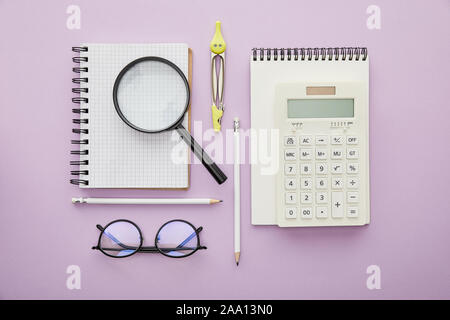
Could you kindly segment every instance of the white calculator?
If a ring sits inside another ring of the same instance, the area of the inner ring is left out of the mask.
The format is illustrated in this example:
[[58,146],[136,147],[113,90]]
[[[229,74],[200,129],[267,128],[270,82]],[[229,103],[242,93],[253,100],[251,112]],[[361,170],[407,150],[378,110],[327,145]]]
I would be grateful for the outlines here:
[[279,169],[277,179],[276,198],[277,222],[280,227],[333,226],[356,226],[368,224],[370,220],[369,163],[369,120],[368,91],[362,83],[299,83],[279,84],[276,88],[276,116],[275,127],[280,129],[280,146]]

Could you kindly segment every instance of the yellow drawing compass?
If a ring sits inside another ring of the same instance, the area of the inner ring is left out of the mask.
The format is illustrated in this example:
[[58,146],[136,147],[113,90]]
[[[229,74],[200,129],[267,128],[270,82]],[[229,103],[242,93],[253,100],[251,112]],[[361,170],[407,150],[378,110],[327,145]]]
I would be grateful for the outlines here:
[[[213,38],[210,44],[211,54],[211,62],[212,70],[211,74],[212,80],[212,113],[213,127],[216,132],[221,131],[221,120],[224,112],[223,99],[224,76],[225,54],[226,44],[222,36],[221,31],[221,22],[216,20],[216,30]],[[219,65],[219,70],[217,73],[217,65]]]

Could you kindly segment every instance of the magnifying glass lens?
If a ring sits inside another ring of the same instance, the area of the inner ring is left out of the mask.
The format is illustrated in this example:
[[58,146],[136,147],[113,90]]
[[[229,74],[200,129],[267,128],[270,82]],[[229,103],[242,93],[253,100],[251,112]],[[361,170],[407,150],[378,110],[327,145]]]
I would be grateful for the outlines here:
[[178,72],[168,64],[152,60],[144,60],[144,61],[134,64],[122,77],[117,89],[117,100],[124,118],[132,125],[144,131],[162,131],[172,126],[179,121],[184,114],[186,107],[188,98],[188,93],[185,82]]

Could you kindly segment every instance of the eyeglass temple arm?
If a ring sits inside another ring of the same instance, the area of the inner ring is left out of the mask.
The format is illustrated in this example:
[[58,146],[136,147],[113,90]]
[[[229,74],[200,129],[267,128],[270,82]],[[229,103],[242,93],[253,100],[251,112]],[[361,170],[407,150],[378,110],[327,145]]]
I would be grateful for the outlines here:
[[200,249],[207,249],[207,247],[203,246],[201,246],[197,248],[195,247],[185,247],[167,248],[159,248],[159,249],[155,247],[143,247],[137,251],[144,253],[152,253],[152,252],[156,253],[160,251],[168,252],[173,251],[191,250]]
[[[160,250],[165,252],[176,251],[188,250],[203,249],[207,249],[206,247],[202,246],[201,247],[195,248],[188,247],[172,248],[160,248]],[[146,253],[157,253],[160,251],[155,247],[145,247],[147,248],[142,248],[137,252]],[[123,249],[117,248],[102,248],[102,250],[107,251],[123,251]],[[93,247],[93,249],[98,249],[98,247]]]
[[[195,236],[199,234],[203,229],[203,227],[199,227],[181,243],[175,248],[160,248],[160,250],[165,251],[176,251],[183,250],[187,249],[183,246],[187,243]],[[143,247],[138,251],[141,252],[158,252],[158,248],[154,247]],[[207,249],[207,247],[205,246],[199,246],[198,249]]]
[[[124,249],[129,250],[136,250],[136,247],[128,246],[122,243],[116,238],[111,234],[105,231],[105,230],[101,225],[97,224],[96,227],[101,231],[109,238],[118,245]],[[92,250],[99,249],[99,246],[95,246],[91,248],[94,249]]]
[[182,247],[187,243],[195,236],[196,236],[201,232],[203,228],[201,227],[200,227],[197,229],[182,242],[177,246],[177,248]]

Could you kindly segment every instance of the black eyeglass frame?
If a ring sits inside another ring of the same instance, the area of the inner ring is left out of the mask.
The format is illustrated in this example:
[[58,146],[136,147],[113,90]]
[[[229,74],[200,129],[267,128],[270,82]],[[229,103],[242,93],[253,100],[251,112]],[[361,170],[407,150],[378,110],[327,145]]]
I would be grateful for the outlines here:
[[[207,246],[200,246],[200,238],[199,234],[203,229],[203,227],[195,228],[195,226],[189,222],[185,220],[179,219],[175,219],[168,221],[161,226],[156,233],[154,242],[154,246],[143,246],[144,237],[141,230],[136,223],[126,219],[118,219],[110,222],[104,227],[98,224],[96,226],[101,232],[98,239],[97,246],[93,246],[91,249],[100,251],[104,254],[109,257],[116,258],[126,258],[131,256],[139,252],[144,253],[160,253],[167,257],[174,258],[184,258],[189,256],[193,254],[199,250],[207,249]],[[193,251],[185,255],[179,256],[171,256],[164,252],[164,250],[168,251],[172,251],[177,248],[159,248],[157,244],[158,242],[158,236],[161,230],[167,225],[173,222],[182,222],[187,224],[192,227],[196,235],[197,241],[197,245]],[[137,230],[139,234],[140,240],[139,246],[137,248],[131,247],[134,251],[128,255],[122,256],[115,256],[108,253],[101,247],[101,240],[104,233],[107,228],[111,225],[118,222],[124,222],[129,223],[134,226]]]

